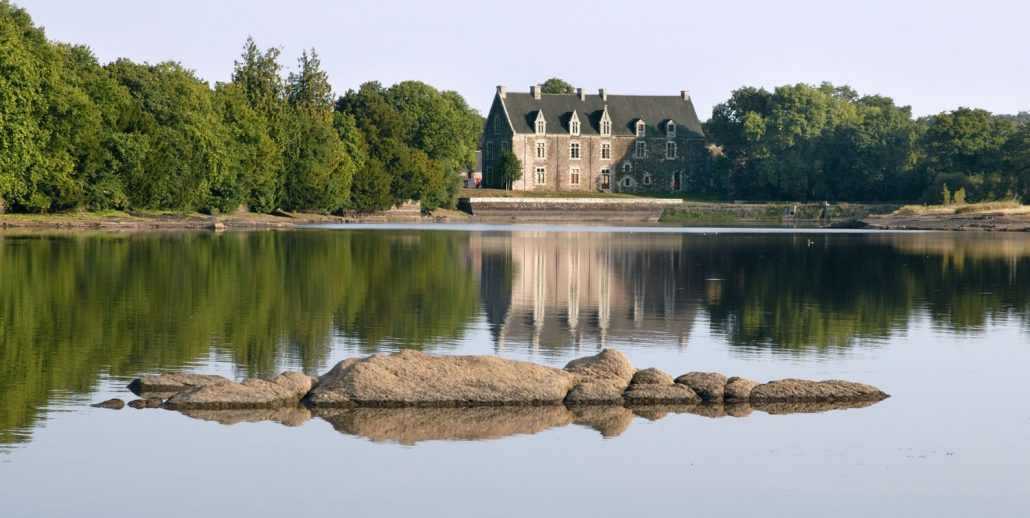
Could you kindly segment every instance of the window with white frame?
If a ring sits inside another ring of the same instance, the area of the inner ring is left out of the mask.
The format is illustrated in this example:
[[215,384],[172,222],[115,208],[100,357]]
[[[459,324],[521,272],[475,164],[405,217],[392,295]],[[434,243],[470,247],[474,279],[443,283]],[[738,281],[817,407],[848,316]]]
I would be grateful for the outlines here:
[[537,114],[535,121],[535,131],[537,135],[542,135],[546,133],[546,121],[543,115],[541,110]]
[[570,123],[570,134],[576,136],[580,135],[580,122],[577,120],[572,120]]
[[601,143],[601,159],[607,160],[611,159],[611,143]]
[[634,158],[646,158],[646,142],[642,141],[635,142]]
[[620,182],[623,187],[631,187],[633,186],[633,182],[632,178],[626,177],[624,177]]
[[676,124],[675,122],[670,120],[667,125],[667,137],[671,139],[676,137]]
[[677,147],[676,143],[672,142],[666,142],[666,159],[673,159],[677,158]]
[[601,135],[607,136],[611,135],[611,122],[608,120],[603,120],[601,124]]
[[643,185],[648,185],[648,186],[652,184],[652,177],[650,173],[645,172],[642,176],[641,181]]
[[638,121],[636,125],[636,137],[646,137],[646,125],[644,121]]
[[570,168],[570,184],[575,185],[580,185],[580,168],[576,167]]
[[623,172],[626,173],[631,173],[632,171],[632,163],[628,162],[627,162],[623,164]]
[[570,145],[570,159],[580,159],[581,155],[581,148],[579,142],[571,142]]
[[536,144],[536,155],[535,155],[537,159],[546,159],[546,153],[547,149],[546,141],[537,141]]
[[536,184],[546,184],[546,168],[542,166],[537,166],[535,169],[535,173],[534,180]]

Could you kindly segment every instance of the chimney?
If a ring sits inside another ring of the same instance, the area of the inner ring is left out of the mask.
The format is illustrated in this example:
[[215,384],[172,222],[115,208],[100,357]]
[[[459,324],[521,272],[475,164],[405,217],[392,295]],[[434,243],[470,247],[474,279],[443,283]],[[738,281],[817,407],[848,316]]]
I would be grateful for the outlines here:
[[498,85],[500,86],[497,86],[497,94],[501,99],[505,99],[506,97],[506,87],[502,85]]
[[599,94],[602,100],[603,101],[607,101],[607,90],[602,88],[602,89],[599,90]]
[[585,101],[586,94],[582,88],[577,88],[576,91],[577,96],[578,96],[581,101]]
[[684,101],[689,101],[690,99],[690,94],[688,90],[685,90],[681,91],[681,96]]
[[536,99],[540,99],[541,97],[541,89],[542,89],[541,85],[534,85],[530,87],[530,90],[535,100]]

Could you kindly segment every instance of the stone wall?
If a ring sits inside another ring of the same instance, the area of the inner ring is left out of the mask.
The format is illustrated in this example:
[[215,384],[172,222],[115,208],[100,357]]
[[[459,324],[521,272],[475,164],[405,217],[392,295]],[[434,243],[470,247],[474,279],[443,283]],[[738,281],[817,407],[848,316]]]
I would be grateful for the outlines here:
[[681,205],[681,200],[647,199],[568,198],[487,198],[464,198],[459,201],[459,208],[477,217],[502,219],[564,221],[657,221],[666,208]]

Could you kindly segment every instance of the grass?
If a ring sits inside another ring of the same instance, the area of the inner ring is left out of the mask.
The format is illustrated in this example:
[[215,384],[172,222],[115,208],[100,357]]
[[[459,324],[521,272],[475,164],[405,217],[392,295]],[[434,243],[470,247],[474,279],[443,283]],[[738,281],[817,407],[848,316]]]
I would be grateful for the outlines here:
[[971,214],[987,212],[1008,211],[1020,211],[1029,209],[1016,200],[1003,200],[970,204],[950,205],[906,205],[895,211],[892,215],[897,216],[920,215],[946,215]]

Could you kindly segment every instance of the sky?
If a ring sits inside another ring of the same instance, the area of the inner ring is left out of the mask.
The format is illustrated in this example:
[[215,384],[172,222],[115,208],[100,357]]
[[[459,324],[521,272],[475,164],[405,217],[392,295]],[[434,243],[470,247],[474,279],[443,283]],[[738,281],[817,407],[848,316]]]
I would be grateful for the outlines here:
[[520,92],[555,75],[592,93],[603,87],[613,94],[675,95],[689,89],[701,119],[708,119],[712,106],[728,99],[732,91],[743,86],[774,87],[798,82],[848,84],[863,94],[885,94],[920,116],[967,106],[1008,114],[1030,109],[1030,30],[1030,2],[986,0],[976,2],[881,0],[849,1],[765,0],[621,2],[603,0],[514,2],[470,1],[191,0],[163,1],[117,0],[13,0],[28,11],[52,40],[89,45],[103,63],[122,57],[145,62],[178,61],[212,83],[227,80],[249,34],[262,48],[280,47],[284,66],[292,70],[301,51],[315,47],[338,95],[374,79],[386,85],[413,79],[462,94],[471,105],[486,114],[498,84]]

